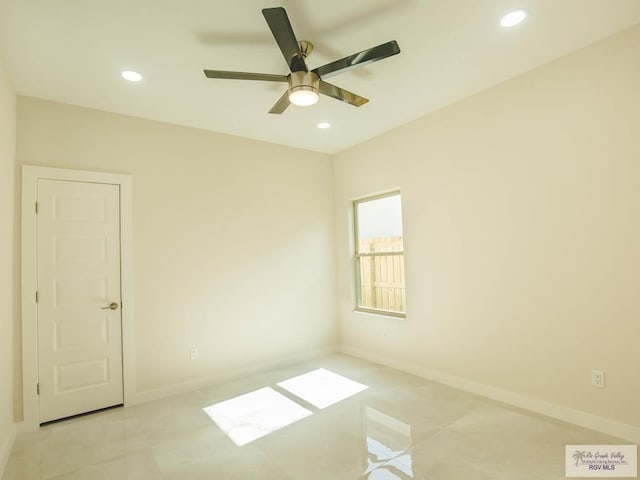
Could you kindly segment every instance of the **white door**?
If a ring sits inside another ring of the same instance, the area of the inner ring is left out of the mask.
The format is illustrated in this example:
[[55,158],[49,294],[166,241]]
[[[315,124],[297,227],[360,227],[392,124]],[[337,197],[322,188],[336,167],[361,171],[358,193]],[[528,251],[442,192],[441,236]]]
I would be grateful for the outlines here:
[[38,183],[37,204],[38,359],[40,423],[91,411],[123,403],[122,344],[120,269],[120,206],[118,185],[39,179]]

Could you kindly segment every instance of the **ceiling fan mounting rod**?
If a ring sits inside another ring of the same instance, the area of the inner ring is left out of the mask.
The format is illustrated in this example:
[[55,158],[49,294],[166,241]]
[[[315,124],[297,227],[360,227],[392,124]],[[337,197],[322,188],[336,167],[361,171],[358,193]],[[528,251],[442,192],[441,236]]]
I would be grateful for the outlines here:
[[311,54],[314,48],[314,46],[311,42],[303,40],[302,40],[298,42],[300,52],[304,58]]
[[289,65],[291,72],[308,72],[308,68],[305,61],[308,55],[312,52],[313,48],[313,43],[306,41],[299,41],[298,44],[299,51],[296,52],[292,57]]

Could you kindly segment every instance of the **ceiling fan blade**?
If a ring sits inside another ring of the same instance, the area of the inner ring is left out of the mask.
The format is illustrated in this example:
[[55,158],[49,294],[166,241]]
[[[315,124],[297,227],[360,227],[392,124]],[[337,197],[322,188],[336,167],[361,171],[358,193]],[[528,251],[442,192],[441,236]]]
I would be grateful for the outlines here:
[[281,51],[289,68],[291,68],[293,59],[301,54],[299,45],[286,12],[284,8],[280,7],[263,9],[262,12]]
[[222,79],[257,80],[279,82],[288,82],[288,76],[271,74],[252,73],[224,71],[213,70],[203,70],[207,78]]
[[361,106],[367,103],[369,100],[346,90],[329,83],[325,82],[321,80],[319,84],[319,89],[320,93],[350,104],[357,107]]
[[312,70],[315,73],[321,78],[329,78],[335,75],[345,72],[353,68],[366,65],[400,53],[400,49],[396,41],[394,40],[343,58]]
[[282,114],[290,104],[289,97],[289,92],[287,89],[280,98],[274,105],[268,113],[275,114]]

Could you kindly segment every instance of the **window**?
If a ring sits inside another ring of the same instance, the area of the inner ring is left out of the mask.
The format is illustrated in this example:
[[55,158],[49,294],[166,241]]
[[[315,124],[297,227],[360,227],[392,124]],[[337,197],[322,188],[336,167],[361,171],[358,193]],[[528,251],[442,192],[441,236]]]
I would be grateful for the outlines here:
[[399,192],[392,193],[354,201],[355,255],[357,310],[394,316],[404,317],[406,310],[403,237],[401,205],[401,196]]

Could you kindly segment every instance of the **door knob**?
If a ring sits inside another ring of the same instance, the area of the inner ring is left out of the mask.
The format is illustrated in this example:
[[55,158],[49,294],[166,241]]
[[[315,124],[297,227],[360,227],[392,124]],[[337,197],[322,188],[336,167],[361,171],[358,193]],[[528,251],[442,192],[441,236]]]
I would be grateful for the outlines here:
[[118,303],[114,302],[112,302],[109,306],[103,307],[100,309],[105,309],[116,310],[118,307]]

